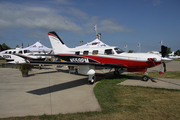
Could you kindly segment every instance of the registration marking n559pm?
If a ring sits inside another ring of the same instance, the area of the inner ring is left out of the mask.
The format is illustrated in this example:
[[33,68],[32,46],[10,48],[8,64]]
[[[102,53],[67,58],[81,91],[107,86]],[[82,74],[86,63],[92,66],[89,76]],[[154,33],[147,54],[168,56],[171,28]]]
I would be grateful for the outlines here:
[[88,58],[70,58],[70,61],[73,62],[77,62],[84,63],[82,62],[88,63],[89,63],[89,62]]

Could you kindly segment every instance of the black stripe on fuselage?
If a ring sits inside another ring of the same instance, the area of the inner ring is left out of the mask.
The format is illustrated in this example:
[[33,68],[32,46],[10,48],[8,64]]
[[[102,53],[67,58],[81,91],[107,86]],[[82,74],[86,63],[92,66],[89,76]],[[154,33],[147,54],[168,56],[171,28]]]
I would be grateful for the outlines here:
[[[100,63],[97,61],[93,60],[89,58],[76,55],[65,55],[67,56],[63,55],[60,55],[56,56],[56,57],[68,62],[74,62],[85,63],[83,62],[89,63],[87,62],[92,63]],[[88,60],[87,61],[87,59],[88,59]]]

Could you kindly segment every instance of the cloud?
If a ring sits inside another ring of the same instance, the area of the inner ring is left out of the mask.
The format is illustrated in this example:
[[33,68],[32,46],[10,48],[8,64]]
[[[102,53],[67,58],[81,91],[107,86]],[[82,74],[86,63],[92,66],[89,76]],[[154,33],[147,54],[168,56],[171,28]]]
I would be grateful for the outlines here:
[[112,19],[113,20],[109,19],[104,19],[106,20],[102,20],[99,25],[100,25],[99,30],[100,31],[104,31],[112,33],[117,32],[133,32],[133,30],[129,29],[122,25],[120,25],[117,23],[116,22],[116,21]]
[[[101,32],[107,32],[111,33],[118,32],[132,32],[132,30],[128,29],[124,26],[117,23],[116,20],[112,19],[105,19],[100,16],[89,16],[88,14],[81,10],[77,8],[72,7],[73,3],[65,0],[56,0],[52,2],[55,2],[59,4],[62,4],[63,6],[58,6],[53,3],[49,4],[45,4],[23,3],[20,4],[8,2],[0,2],[0,30],[6,30],[15,28],[21,28],[24,30],[29,30],[27,31],[35,30],[48,31],[52,30],[59,31],[64,31],[73,32],[79,34],[91,33],[93,32],[93,28],[95,24],[98,24],[98,31]],[[64,6],[65,3],[68,6]]]
[[70,7],[68,7],[66,13],[69,13],[67,14],[72,15],[79,19],[88,20],[89,18],[87,14],[87,13],[84,12],[76,8]]
[[0,4],[0,12],[1,16],[0,21],[0,29],[3,28],[21,27],[25,27],[27,29],[36,29],[37,27],[40,29],[47,30],[51,29],[58,30],[63,30],[68,31],[77,32],[77,33],[82,31],[82,28],[70,19],[72,19],[72,18],[65,16],[61,15],[54,9],[49,7],[39,6],[35,6],[31,4],[25,4],[21,5],[13,3],[3,2],[5,3]]
[[74,3],[72,1],[66,0],[55,0],[55,2],[60,4],[67,5],[72,5]]

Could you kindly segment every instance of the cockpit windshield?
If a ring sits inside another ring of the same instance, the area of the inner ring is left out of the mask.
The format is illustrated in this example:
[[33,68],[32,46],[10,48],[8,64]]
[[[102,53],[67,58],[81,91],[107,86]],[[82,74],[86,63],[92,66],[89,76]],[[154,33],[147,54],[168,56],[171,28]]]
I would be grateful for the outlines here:
[[114,48],[114,50],[115,50],[117,54],[123,53],[124,51],[119,48]]
[[32,53],[28,50],[24,50],[24,53]]

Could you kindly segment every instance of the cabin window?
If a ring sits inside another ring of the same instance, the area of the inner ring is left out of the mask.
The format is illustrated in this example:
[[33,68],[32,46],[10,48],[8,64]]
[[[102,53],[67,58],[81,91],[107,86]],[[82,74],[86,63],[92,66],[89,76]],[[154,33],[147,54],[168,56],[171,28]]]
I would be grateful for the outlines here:
[[9,55],[10,54],[13,52],[9,51]]
[[78,51],[74,53],[76,54],[74,55],[79,55],[80,53],[80,51]]
[[93,50],[92,54],[94,55],[98,55],[98,50]]
[[22,54],[22,51],[19,51],[18,54]]
[[17,51],[13,51],[13,54],[17,53],[15,52]]
[[7,54],[7,51],[4,53]]
[[112,50],[113,49],[106,49],[104,53],[104,54],[109,55],[110,54],[114,54]]
[[85,51],[84,50],[83,55],[88,55],[89,51]]

